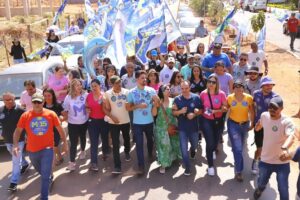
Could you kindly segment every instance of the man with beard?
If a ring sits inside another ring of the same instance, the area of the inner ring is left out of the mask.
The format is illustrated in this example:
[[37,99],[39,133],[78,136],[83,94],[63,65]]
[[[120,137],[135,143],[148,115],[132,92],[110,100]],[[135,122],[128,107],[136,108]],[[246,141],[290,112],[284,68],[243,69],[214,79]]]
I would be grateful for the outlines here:
[[158,104],[160,100],[156,94],[156,91],[152,88],[147,86],[147,73],[143,70],[135,72],[135,76],[137,84],[135,88],[131,89],[128,95],[127,100],[127,107],[128,111],[133,111],[133,130],[135,137],[137,157],[138,159],[138,174],[140,175],[144,174],[145,167],[144,160],[144,153],[143,144],[144,144],[143,140],[144,136],[143,133],[145,133],[147,138],[148,158],[151,160],[153,157],[153,125],[154,119],[153,121],[152,111],[153,103]]
[[175,68],[174,67],[175,63],[175,59],[173,57],[169,57],[167,61],[167,66],[164,66],[164,67],[160,73],[160,77],[159,78],[160,82],[162,82],[164,84],[169,84],[169,83],[174,72],[175,71],[179,71]]
[[246,79],[245,84],[245,92],[253,96],[254,91],[259,90],[260,86],[261,77],[263,74],[264,73],[259,73],[259,71],[258,67],[251,67],[250,69],[245,72],[245,76],[248,76],[248,79]]
[[[274,97],[279,95],[275,94],[272,90],[275,84],[271,78],[267,76],[266,76],[261,79],[260,87],[261,89],[254,92],[253,97],[255,109],[255,114],[254,125],[258,122],[260,118],[262,113],[268,111],[269,101]],[[263,129],[256,130],[255,128],[254,133],[254,138],[257,149],[255,152],[254,159],[252,163],[252,173],[257,175],[258,171],[258,161],[259,161],[263,145],[264,131]]]
[[283,106],[283,102],[280,96],[276,96],[271,99],[268,105],[268,112],[263,112],[260,118],[255,127],[255,130],[258,131],[263,128],[264,130],[263,144],[261,156],[261,160],[259,164],[259,176],[257,182],[257,187],[254,193],[254,199],[258,199],[262,194],[265,188],[268,183],[272,173],[275,172],[277,177],[277,181],[280,199],[289,200],[288,178],[290,171],[290,165],[288,160],[281,161],[279,155],[288,154],[288,148],[292,145],[295,135],[295,128],[291,120],[282,114]]

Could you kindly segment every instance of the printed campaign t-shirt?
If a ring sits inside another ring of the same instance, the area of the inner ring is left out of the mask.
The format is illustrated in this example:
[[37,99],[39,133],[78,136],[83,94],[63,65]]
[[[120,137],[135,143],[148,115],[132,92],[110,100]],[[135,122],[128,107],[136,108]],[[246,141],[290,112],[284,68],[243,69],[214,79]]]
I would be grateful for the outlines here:
[[248,53],[248,62],[251,67],[257,67],[259,68],[259,72],[263,72],[262,69],[263,61],[267,59],[266,58],[264,51],[260,50],[257,50],[259,51],[255,53],[251,52]]
[[[66,76],[61,77],[63,78],[57,79],[58,78],[54,75],[51,75],[49,78],[48,83],[48,87],[54,90],[54,91],[58,91],[63,90],[68,86],[68,80]],[[57,96],[57,100],[60,102],[61,102],[65,99],[66,95],[67,94],[59,94],[61,95]]]
[[53,148],[54,144],[54,127],[60,125],[60,121],[55,112],[52,111],[44,108],[42,113],[35,113],[33,110],[23,113],[17,125],[18,128],[21,128],[26,130],[27,138],[27,151],[32,152],[37,152],[46,148]]
[[241,66],[240,67],[238,63],[234,63],[236,64],[233,64],[233,74],[232,72],[233,79],[234,81],[238,80],[242,80],[240,81],[245,82],[246,78],[245,72],[249,69],[249,65],[248,64]]
[[253,95],[253,99],[255,104],[255,116],[254,123],[256,124],[260,118],[261,114],[266,111],[268,111],[269,102],[273,97],[278,96],[277,94],[273,92],[273,91],[266,95],[263,95],[262,90],[256,90]]
[[222,75],[218,75],[214,73],[214,75],[216,75],[218,77],[220,88],[226,95],[226,96],[230,94],[229,85],[229,81],[232,80],[233,80],[233,79],[232,75],[226,72]]
[[179,71],[174,67],[171,69],[167,66],[165,66],[160,72],[159,80],[164,84],[169,84],[170,81],[172,76],[175,71]]
[[[105,92],[106,101],[107,100],[108,100],[110,104],[111,110],[111,114],[116,117],[118,118],[119,122],[118,124],[126,124],[130,122],[129,114],[126,108],[125,104],[126,104],[129,91],[129,90],[122,88],[120,92],[119,93],[115,93],[112,89]],[[108,122],[111,124],[115,124],[112,119],[111,120],[108,116]]]
[[182,114],[177,117],[178,121],[178,129],[181,131],[187,131],[193,133],[193,132],[197,132],[199,127],[198,126],[198,119],[199,118],[195,117],[191,120],[187,118],[187,114],[190,113],[194,113],[194,110],[195,108],[202,109],[202,104],[200,99],[198,95],[191,93],[189,98],[187,99],[181,95],[175,97],[173,105],[174,104],[175,104],[179,110],[185,107],[187,107],[187,111],[186,115],[182,115]]
[[86,93],[81,94],[81,95],[74,98],[73,97],[72,99],[70,95],[67,95],[63,104],[64,111],[67,111],[68,113],[68,122],[72,124],[83,124],[88,120],[88,116],[86,112],[85,102],[88,94]]
[[90,108],[90,112],[89,117],[95,119],[104,119],[105,115],[104,111],[103,110],[103,97],[104,93],[101,93],[100,97],[96,100],[95,99],[92,92],[90,92],[87,96],[86,103],[89,108]]
[[147,108],[143,109],[135,109],[133,112],[133,124],[148,124],[153,123],[152,108],[152,98],[155,94],[156,96],[156,92],[153,88],[146,86],[144,86],[146,87],[142,90],[137,87],[136,87],[131,90],[130,91],[128,95],[128,100],[127,98],[128,103],[138,104],[145,103],[148,105]]
[[[231,67],[231,63],[227,55],[228,54],[222,53],[221,54],[217,56],[211,53],[210,53],[208,54],[204,57],[201,67],[202,65],[202,67],[211,68],[209,69],[214,68],[215,63],[218,61],[223,61],[225,65],[226,69],[227,68]],[[204,73],[206,77],[207,78],[213,73],[211,72],[207,72],[207,71]]]
[[128,74],[124,74],[121,79],[122,81],[122,87],[127,89],[129,90],[135,87],[136,87],[137,83],[136,82],[135,74],[133,74],[133,75],[129,77]]
[[279,156],[282,152],[282,151],[281,147],[289,136],[294,134],[295,132],[295,128],[292,122],[289,118],[285,116],[281,116],[281,118],[276,120],[272,120],[268,111],[261,114],[261,122],[264,131],[263,144],[261,156],[261,161],[271,164],[280,164],[289,163],[289,160],[285,161],[280,161]]
[[[205,117],[207,119],[214,119],[214,117],[212,113],[212,110],[209,98],[207,91],[208,90],[204,90],[200,95],[200,98],[202,102],[204,108],[203,117]],[[221,109],[221,108],[225,101],[226,103],[226,96],[224,92],[220,90],[218,94],[212,94],[211,97],[214,111],[215,110]],[[218,118],[222,117],[222,113],[220,112],[214,114],[216,118]]]
[[229,118],[236,122],[244,122],[248,121],[248,115],[250,106],[253,106],[253,98],[251,95],[244,93],[244,97],[242,101],[241,102],[237,101],[234,94],[232,94],[227,97],[227,101],[230,111]]
[[189,80],[191,77],[192,72],[192,68],[187,64],[188,65],[183,66],[180,71],[180,72],[183,76],[184,80]]

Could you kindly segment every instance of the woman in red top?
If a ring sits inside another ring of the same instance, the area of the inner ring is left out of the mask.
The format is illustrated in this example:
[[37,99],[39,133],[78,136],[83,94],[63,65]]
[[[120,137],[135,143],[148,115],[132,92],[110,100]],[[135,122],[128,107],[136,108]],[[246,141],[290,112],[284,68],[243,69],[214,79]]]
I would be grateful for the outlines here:
[[98,171],[97,160],[98,151],[99,135],[101,134],[102,143],[103,159],[105,160],[109,150],[108,141],[108,123],[104,121],[105,114],[103,110],[103,97],[104,93],[102,91],[101,93],[100,85],[100,81],[97,79],[95,79],[91,81],[91,91],[88,95],[86,101],[86,106],[87,112],[89,115],[88,125],[88,129],[91,146],[90,150],[91,154],[91,163],[90,170],[94,171]]

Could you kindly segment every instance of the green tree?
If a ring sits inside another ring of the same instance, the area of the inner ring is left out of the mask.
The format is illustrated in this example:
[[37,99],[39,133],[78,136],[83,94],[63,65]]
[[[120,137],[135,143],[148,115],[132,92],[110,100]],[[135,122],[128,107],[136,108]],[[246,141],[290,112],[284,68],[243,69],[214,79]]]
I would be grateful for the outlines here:
[[260,31],[263,27],[265,24],[265,13],[262,11],[261,11],[257,14],[252,16],[251,20],[251,24],[252,28],[255,33],[255,39],[256,37],[256,33]]
[[208,9],[208,5],[210,2],[210,0],[191,0],[190,3],[191,8],[200,16],[205,16],[205,12],[206,13]]

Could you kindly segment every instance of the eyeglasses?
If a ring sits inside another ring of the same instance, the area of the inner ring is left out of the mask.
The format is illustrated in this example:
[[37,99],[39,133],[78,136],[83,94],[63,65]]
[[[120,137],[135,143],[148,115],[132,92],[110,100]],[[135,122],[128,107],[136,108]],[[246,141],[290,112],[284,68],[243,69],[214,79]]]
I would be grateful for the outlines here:
[[175,76],[178,78],[183,78],[183,76]]
[[269,104],[268,109],[272,110],[277,111],[279,108],[272,104]]
[[240,57],[240,61],[247,61],[247,59],[241,58]]
[[221,47],[219,46],[215,46],[214,49],[221,49]]
[[217,82],[216,81],[208,80],[207,83],[210,84],[216,84]]
[[34,101],[31,103],[36,104],[42,104],[42,102],[38,101]]

